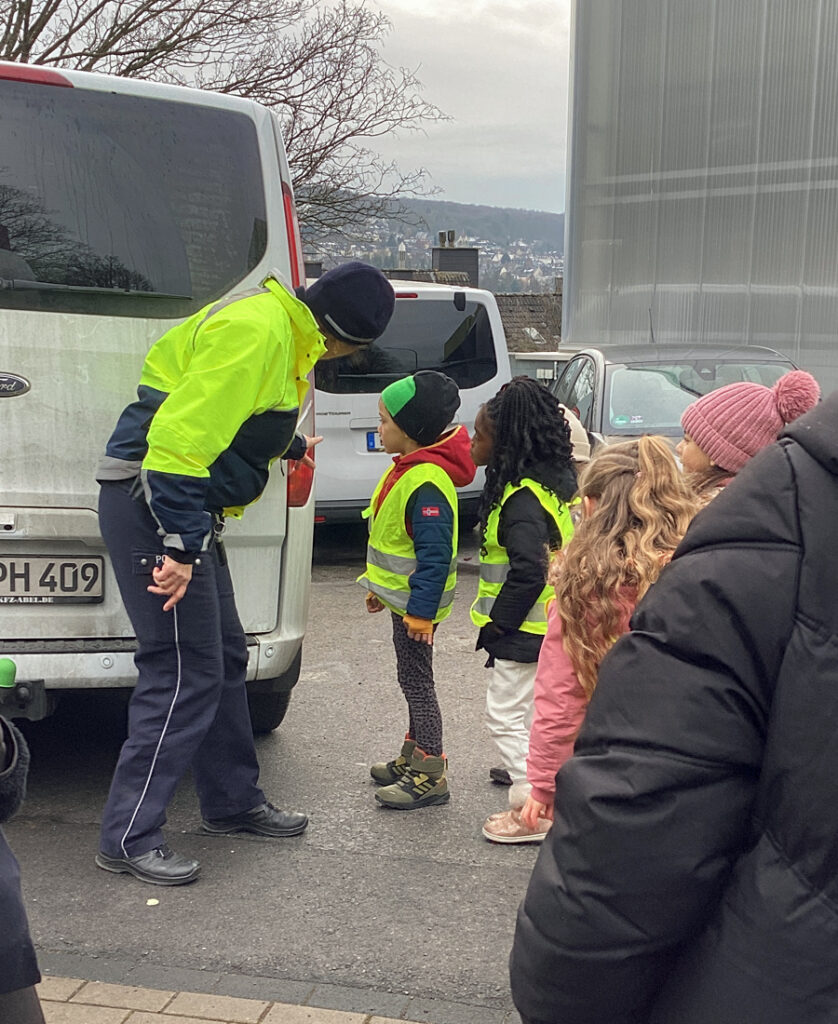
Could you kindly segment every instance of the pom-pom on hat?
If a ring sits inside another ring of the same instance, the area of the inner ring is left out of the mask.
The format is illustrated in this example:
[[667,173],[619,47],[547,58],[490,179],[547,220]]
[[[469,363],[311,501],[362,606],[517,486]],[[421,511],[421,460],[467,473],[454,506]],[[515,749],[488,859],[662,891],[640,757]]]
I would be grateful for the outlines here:
[[342,340],[357,345],[369,344],[382,334],[390,321],[395,306],[395,295],[391,284],[381,271],[360,261],[350,261],[324,273],[303,292],[301,299],[329,331]]
[[771,388],[752,382],[733,383],[711,392],[690,405],[682,414],[681,423],[684,431],[713,464],[733,474],[738,473],[750,458],[763,448],[775,441],[784,426],[815,406],[820,397],[820,388],[812,375],[804,371],[796,370],[783,375]]
[[393,420],[409,437],[424,447],[435,442],[451,422],[460,405],[460,397],[456,383],[448,376],[438,371],[422,370],[411,376],[397,381],[385,388],[381,395],[381,400]]

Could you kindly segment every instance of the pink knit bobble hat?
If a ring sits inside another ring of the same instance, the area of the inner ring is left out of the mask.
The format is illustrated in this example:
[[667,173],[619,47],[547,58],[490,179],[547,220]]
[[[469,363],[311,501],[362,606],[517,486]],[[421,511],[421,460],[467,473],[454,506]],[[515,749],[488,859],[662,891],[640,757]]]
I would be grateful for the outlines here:
[[750,458],[763,448],[775,441],[784,426],[815,406],[820,397],[820,388],[812,375],[805,371],[795,370],[784,375],[771,387],[749,382],[734,383],[711,392],[690,405],[682,414],[681,423],[685,432],[705,455],[717,466],[734,474],[739,472]]

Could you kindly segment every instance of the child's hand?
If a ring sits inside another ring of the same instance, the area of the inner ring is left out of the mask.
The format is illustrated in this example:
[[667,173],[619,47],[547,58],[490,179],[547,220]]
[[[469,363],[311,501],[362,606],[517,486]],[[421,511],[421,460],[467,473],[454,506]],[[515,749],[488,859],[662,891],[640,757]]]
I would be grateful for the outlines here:
[[433,623],[429,620],[410,615],[406,615],[402,618],[406,628],[408,638],[432,646],[434,637]]
[[535,800],[530,795],[521,809],[520,815],[522,822],[529,828],[533,830],[537,829],[539,817],[552,821],[553,819],[553,807]]
[[368,592],[365,599],[366,606],[368,613],[375,613],[383,611],[385,607],[376,594],[372,592]]

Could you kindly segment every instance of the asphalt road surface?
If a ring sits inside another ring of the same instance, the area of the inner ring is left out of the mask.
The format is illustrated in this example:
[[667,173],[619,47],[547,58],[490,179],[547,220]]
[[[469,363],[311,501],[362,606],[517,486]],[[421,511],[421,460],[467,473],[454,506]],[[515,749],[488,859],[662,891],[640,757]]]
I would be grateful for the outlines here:
[[95,693],[67,699],[53,719],[24,726],[34,755],[27,804],[5,831],[21,862],[33,935],[41,951],[141,960],[153,976],[153,965],[310,982],[317,981],[454,1001],[496,1011],[510,1007],[506,966],[517,908],[536,857],[537,846],[492,846],[479,833],[485,816],[506,806],[506,790],[488,782],[488,770],[496,760],[482,721],[487,675],[467,611],[477,589],[475,539],[466,535],[454,613],[438,630],[434,661],[449,760],[450,804],[407,813],[381,809],[375,802],[367,765],[397,753],[406,727],[406,708],[396,683],[388,613],[368,615],[356,577],[361,569],[364,535],[360,527],[317,528],[309,625],[301,678],[282,727],[257,741],[264,790],[278,806],[308,811],[312,824],[299,839],[212,838],[199,833],[199,812],[190,779],[185,780],[170,807],[167,837],[174,848],[203,862],[203,877],[194,885],[165,890],[95,868],[99,816],[124,730],[124,704]]

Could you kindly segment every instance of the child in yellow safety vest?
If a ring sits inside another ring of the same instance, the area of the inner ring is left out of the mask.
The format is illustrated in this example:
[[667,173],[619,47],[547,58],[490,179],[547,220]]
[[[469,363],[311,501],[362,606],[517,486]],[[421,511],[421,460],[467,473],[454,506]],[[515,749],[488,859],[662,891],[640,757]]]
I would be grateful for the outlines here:
[[379,432],[384,449],[395,458],[379,482],[365,515],[370,521],[366,571],[357,581],[367,588],[366,606],[371,613],[388,609],[391,613],[398,681],[408,705],[408,728],[400,754],[390,761],[373,764],[369,772],[378,786],[375,798],[382,806],[406,811],[449,801],[441,715],[435,688],[432,657],[435,626],[450,614],[456,581],[458,516],[456,488],[472,482],[476,471],[469,454],[470,439],[464,426],[448,429],[461,401],[456,383],[438,371],[425,370],[389,385],[379,399]]
[[500,826],[507,842],[529,842],[541,840],[550,824],[527,830],[518,816],[527,796],[526,762],[533,707],[533,688],[539,653],[547,625],[546,604],[551,592],[546,581],[550,553],[566,545],[573,533],[569,504],[577,488],[570,429],[557,400],[543,385],[528,377],[515,377],[478,411],[470,454],[476,465],[486,465],[486,480],[480,503],[481,550],[479,590],[470,615],[480,630],[476,648],[486,650],[492,672],[487,690],[486,720],[501,759],[502,767],[490,769],[491,780],[510,785],[509,810],[490,817],[484,825],[484,835],[491,840],[495,829]]

